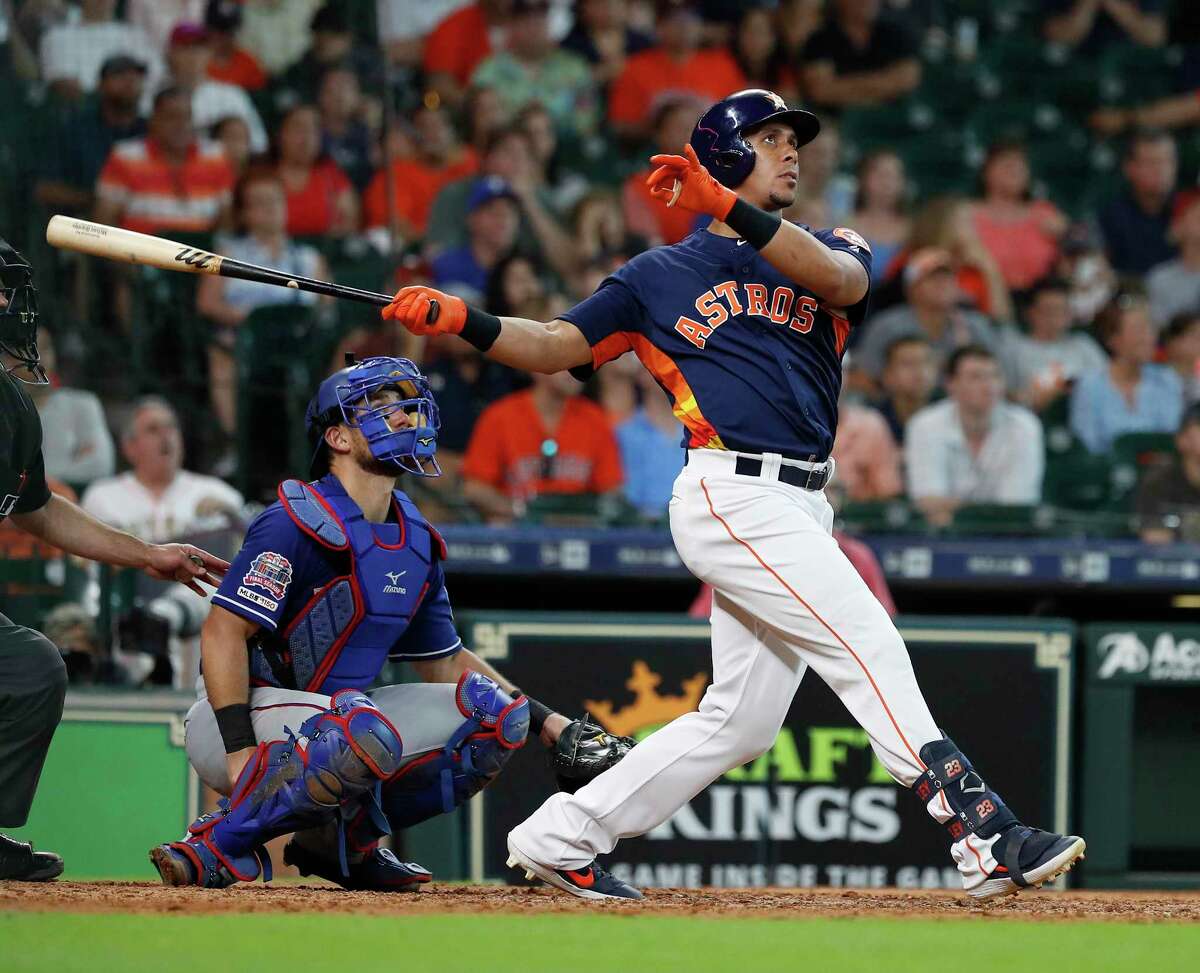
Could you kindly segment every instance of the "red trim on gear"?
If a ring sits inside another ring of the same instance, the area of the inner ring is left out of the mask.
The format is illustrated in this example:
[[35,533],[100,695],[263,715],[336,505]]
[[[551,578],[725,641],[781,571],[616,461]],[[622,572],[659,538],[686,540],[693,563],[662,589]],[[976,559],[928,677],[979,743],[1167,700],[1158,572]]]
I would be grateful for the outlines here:
[[400,529],[400,539],[398,543],[393,545],[381,541],[373,526],[367,521],[368,527],[377,546],[385,550],[402,550],[407,544],[407,527],[405,517],[394,492],[391,497],[392,504]]
[[760,557],[750,544],[738,537],[732,530],[730,526],[715,510],[703,477],[700,481],[711,515],[720,522],[731,538],[744,547],[766,571],[772,575],[837,641],[851,656],[863,671],[901,741],[919,767],[923,770],[928,769],[908,742],[869,671],[861,659],[841,636],[788,584],[786,580]]
[[495,737],[502,748],[512,750],[518,749],[524,746],[528,739],[528,731],[525,736],[519,743],[513,744],[508,743],[501,730],[504,720],[509,713],[520,705],[521,701],[526,698],[520,696],[503,709],[497,718],[495,729]]
[[252,882],[258,878],[261,873],[261,867],[256,854],[254,859],[260,870],[254,874],[245,874],[239,871],[214,843],[207,833],[202,840],[204,844],[238,881]]
[[295,516],[290,507],[289,501],[282,492],[282,482],[277,489],[277,495],[281,505],[289,517],[300,530],[319,544],[329,549],[349,551],[351,547],[349,534],[341,520],[328,505],[317,491],[310,484],[301,482],[302,487],[315,498],[320,505],[331,515],[334,521],[342,531],[346,541],[341,545],[335,545],[320,536]]
[[205,868],[200,858],[193,848],[186,842],[173,842],[167,846],[179,852],[189,859],[196,871],[196,879],[198,885],[205,874]]
[[440,560],[444,561],[448,559],[448,549],[445,541],[439,531],[430,524],[426,524],[432,539],[436,542],[436,546],[439,554]]
[[416,758],[396,771],[391,777],[386,778],[385,782],[389,783],[399,779],[413,769],[437,758],[443,752],[440,750],[434,750]]
[[361,593],[356,574],[353,570],[353,554],[352,556],[352,572],[345,580],[349,581],[355,608],[354,614],[339,636],[327,651],[319,668],[304,689],[309,692],[317,692],[335,664],[346,644],[365,615],[365,603]]

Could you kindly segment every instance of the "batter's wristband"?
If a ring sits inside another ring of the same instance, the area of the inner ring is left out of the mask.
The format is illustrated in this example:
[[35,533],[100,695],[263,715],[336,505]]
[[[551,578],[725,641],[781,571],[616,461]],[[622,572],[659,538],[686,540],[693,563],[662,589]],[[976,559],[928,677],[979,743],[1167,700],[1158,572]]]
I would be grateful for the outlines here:
[[739,198],[723,221],[750,245],[760,251],[769,244],[781,227],[781,215],[777,213],[769,213]]
[[466,319],[460,336],[482,352],[487,352],[499,336],[501,329],[501,321],[499,317],[474,307],[468,304]]
[[213,710],[217,725],[227,754],[258,746],[250,715],[250,708],[248,703],[237,703]]
[[530,732],[536,735],[540,735],[545,722],[549,717],[553,715],[554,711],[531,697],[526,696],[529,705],[530,719]]

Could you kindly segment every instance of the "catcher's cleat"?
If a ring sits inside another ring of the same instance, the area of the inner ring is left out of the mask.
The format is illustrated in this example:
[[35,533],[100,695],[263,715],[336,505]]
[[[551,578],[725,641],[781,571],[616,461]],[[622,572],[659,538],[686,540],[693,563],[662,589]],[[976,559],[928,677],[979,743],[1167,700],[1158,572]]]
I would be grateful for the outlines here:
[[1038,887],[1070,870],[1076,862],[1085,858],[1086,842],[1081,837],[1047,832],[1017,824],[1003,833],[992,848],[992,854],[1000,864],[978,885],[967,890],[972,897],[983,900],[1014,894],[1028,887]]
[[315,875],[354,891],[417,892],[421,885],[431,881],[433,873],[414,862],[400,862],[390,850],[375,848],[358,863],[348,863],[347,874],[343,874],[339,862],[324,857],[312,851],[293,839],[287,843],[283,851],[284,862],[297,868],[302,876]]
[[572,870],[561,870],[537,863],[516,848],[510,835],[508,842],[509,856],[507,866],[523,869],[527,880],[541,880],[571,894],[584,899],[613,899],[642,900],[643,896],[641,892],[606,871],[594,862],[580,869]]
[[35,851],[30,843],[18,841],[0,833],[0,880],[10,880],[36,882],[52,880],[60,875],[64,868],[63,858],[53,852]]

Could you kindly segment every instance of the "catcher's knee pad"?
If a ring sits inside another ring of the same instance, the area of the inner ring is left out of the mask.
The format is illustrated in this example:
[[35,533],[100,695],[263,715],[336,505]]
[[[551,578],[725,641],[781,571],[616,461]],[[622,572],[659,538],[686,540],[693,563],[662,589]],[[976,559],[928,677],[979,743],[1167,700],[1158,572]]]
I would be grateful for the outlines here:
[[309,717],[289,740],[261,744],[237,779],[230,799],[215,814],[203,816],[190,827],[187,839],[170,847],[190,857],[198,872],[214,874],[211,884],[231,884],[232,880],[253,881],[262,865],[265,880],[269,880],[269,861],[260,845],[275,837],[360,812],[364,799],[382,781],[396,772],[402,756],[402,742],[395,728],[363,693],[344,689],[333,696],[331,708]]
[[383,786],[381,796],[384,814],[393,828],[406,828],[437,815],[449,812],[472,797],[498,775],[514,751],[524,745],[529,729],[529,705],[524,696],[515,700],[488,677],[475,672],[466,672],[459,678],[454,700],[464,719],[443,748],[413,760]]
[[925,744],[918,753],[927,768],[910,788],[937,821],[945,824],[953,840],[958,841],[969,833],[985,838],[991,837],[1010,825],[1017,823],[1017,818],[996,793],[988,787],[966,757],[949,738]]

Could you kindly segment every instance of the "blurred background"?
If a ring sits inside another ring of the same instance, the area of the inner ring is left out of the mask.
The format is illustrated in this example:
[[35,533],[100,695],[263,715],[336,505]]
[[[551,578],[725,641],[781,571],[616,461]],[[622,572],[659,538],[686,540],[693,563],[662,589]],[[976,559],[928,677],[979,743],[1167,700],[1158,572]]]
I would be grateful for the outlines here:
[[[86,0],[0,0],[0,233],[34,263],[51,387],[32,390],[45,425],[47,473],[94,515],[154,541],[185,538],[229,554],[280,480],[308,469],[302,414],[313,388],[349,352],[411,356],[429,374],[440,404],[442,479],[401,483],[448,538],[450,585],[468,643],[565,708],[605,704],[624,732],[645,731],[696,704],[685,682],[706,668],[707,595],[680,565],[664,523],[683,433],[665,396],[629,354],[582,385],[565,376],[531,378],[488,362],[458,338],[414,339],[361,306],[281,289],[98,261],[45,246],[46,219],[62,212],[168,237],[238,258],[382,292],[425,281],[499,313],[550,321],[640,250],[681,240],[700,224],[652,199],[643,185],[653,151],[679,151],[706,105],[742,87],[767,87],[821,115],[822,135],[802,150],[800,194],[787,217],[815,227],[852,226],[874,251],[871,314],[849,340],[832,497],[842,546],[902,625],[939,716],[982,766],[1032,781],[1028,797],[1057,829],[1087,827],[1092,884],[1198,884],[1200,840],[1161,808],[1200,799],[1200,783],[1181,773],[1200,743],[1200,4],[1182,0]],[[175,783],[160,813],[178,830],[199,800],[175,739],[195,674],[203,602],[184,591],[76,562],[0,524],[0,611],[45,629],[66,655],[75,690],[46,775],[75,772],[103,734],[146,733],[147,760]],[[801,691],[843,736],[817,740],[799,703],[794,734],[827,755],[822,777],[806,744],[726,782],[732,797],[701,796],[675,831],[631,846],[667,870],[638,884],[938,884],[941,859],[916,855],[906,827],[854,829],[897,795],[846,751],[853,725],[822,686]],[[427,838],[451,874],[492,875],[490,818],[477,801],[470,813]],[[72,813],[65,777],[38,796],[43,828]],[[119,839],[111,860],[89,860],[90,874],[127,874]],[[727,799],[741,816],[722,839],[714,817]],[[883,794],[857,798],[857,776]],[[549,780],[527,767],[532,790]]]

